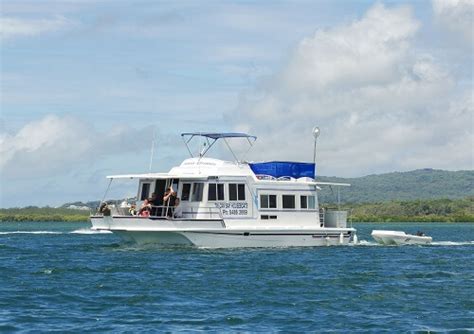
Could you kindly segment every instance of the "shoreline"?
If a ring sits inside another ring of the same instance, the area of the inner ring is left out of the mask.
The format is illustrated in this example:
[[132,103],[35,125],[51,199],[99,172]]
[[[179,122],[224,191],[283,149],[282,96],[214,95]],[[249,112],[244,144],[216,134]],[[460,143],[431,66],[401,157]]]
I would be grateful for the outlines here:
[[[348,224],[353,223],[474,223],[474,216],[468,217],[461,217],[464,219],[461,219],[450,217],[432,216],[426,217],[421,216],[407,217],[377,217],[373,216],[363,217],[352,217],[348,216]],[[90,222],[89,217],[76,217],[66,216],[62,217],[54,216],[27,217],[23,216],[4,216],[0,215],[0,223],[25,222],[47,222],[70,223],[86,223]]]
[[[348,211],[348,222],[378,222],[382,223],[391,222],[415,222],[419,223],[426,222],[463,222],[474,223],[474,197],[469,196],[461,199],[430,199],[407,201],[397,201],[369,203],[341,203],[341,210]],[[29,207],[20,208],[0,209],[0,222],[8,221],[13,222],[20,222],[24,221],[37,222],[88,222],[90,214],[97,210],[83,210],[62,208],[40,207],[29,206]],[[330,208],[335,209],[338,207],[333,203],[319,203],[321,208]]]

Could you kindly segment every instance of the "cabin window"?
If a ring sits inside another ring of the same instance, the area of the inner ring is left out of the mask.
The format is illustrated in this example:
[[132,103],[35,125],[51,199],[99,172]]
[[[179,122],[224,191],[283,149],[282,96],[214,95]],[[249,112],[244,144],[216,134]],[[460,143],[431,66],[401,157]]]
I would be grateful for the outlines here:
[[306,196],[300,196],[300,205],[301,209],[307,209],[308,207],[308,197]]
[[315,209],[316,203],[315,196],[309,196],[304,195],[300,196],[300,205],[301,209]]
[[260,195],[260,208],[264,209],[265,208],[277,208],[277,200],[276,195]]
[[184,183],[182,188],[181,199],[183,201],[189,201],[190,196],[191,184],[189,183]]
[[282,205],[283,209],[294,209],[295,207],[295,196],[293,195],[282,195]]
[[224,184],[209,183],[208,190],[208,201],[223,201],[224,199]]
[[148,198],[149,194],[150,187],[150,183],[144,183],[143,182],[141,191],[140,200],[144,201],[143,200],[147,198]]
[[197,202],[202,201],[204,184],[202,183],[194,183],[193,185],[191,201]]
[[229,200],[232,201],[245,201],[245,184],[236,184],[230,183],[229,186]]

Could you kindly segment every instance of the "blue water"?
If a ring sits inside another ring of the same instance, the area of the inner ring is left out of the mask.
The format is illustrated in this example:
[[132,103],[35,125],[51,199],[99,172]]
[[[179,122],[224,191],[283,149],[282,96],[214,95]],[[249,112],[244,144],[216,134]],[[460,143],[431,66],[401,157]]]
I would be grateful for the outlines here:
[[[419,332],[474,332],[474,224],[355,224],[361,242],[360,246],[273,249],[207,250],[176,248],[161,249],[154,247],[138,248],[123,243],[113,234],[89,234],[88,224],[54,223],[0,223],[0,332],[75,331],[91,331],[136,332],[140,331],[289,332]],[[430,246],[378,246],[370,240],[371,229],[399,229],[411,232],[422,230],[433,237],[435,242]]]

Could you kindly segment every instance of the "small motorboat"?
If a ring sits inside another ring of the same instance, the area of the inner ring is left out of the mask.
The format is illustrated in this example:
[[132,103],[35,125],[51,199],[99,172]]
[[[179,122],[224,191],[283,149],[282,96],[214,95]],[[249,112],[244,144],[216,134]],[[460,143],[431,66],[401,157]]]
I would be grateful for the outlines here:
[[394,245],[415,244],[419,244],[421,245],[426,244],[430,244],[432,241],[432,237],[426,235],[422,232],[417,232],[417,234],[406,234],[405,232],[401,231],[374,230],[373,230],[371,234],[372,236],[378,243],[386,245]]

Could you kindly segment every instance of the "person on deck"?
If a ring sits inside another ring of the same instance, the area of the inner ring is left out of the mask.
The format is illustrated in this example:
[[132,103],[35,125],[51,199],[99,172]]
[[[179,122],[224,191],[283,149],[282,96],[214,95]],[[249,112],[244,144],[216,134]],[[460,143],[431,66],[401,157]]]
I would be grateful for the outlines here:
[[138,214],[140,215],[138,216],[146,217],[150,216],[151,208],[151,204],[150,204],[148,199],[145,199],[141,206],[141,207]]
[[163,203],[166,207],[166,216],[171,217],[173,216],[173,210],[175,205],[176,197],[177,199],[177,194],[173,189],[172,187],[168,187],[164,195],[163,199]]
[[130,215],[135,216],[137,215],[136,205],[135,204],[131,204],[129,211]]
[[109,216],[111,215],[111,211],[106,202],[104,202],[100,205],[99,210],[99,212],[102,213],[103,216]]
[[151,216],[157,216],[159,211],[158,208],[159,210],[158,206],[162,203],[159,202],[159,198],[155,192],[153,192],[151,196],[148,200],[151,205],[151,213],[150,211]]

